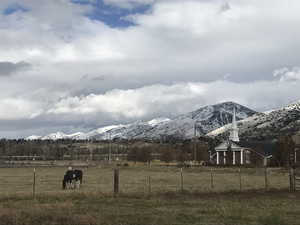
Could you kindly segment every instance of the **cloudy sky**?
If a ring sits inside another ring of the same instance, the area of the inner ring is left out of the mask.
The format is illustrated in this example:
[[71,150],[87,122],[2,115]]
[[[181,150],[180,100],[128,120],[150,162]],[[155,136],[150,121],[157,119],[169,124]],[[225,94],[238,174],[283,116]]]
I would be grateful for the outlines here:
[[280,107],[300,99],[300,0],[283,1],[279,0],[0,0],[0,138],[25,137],[32,134],[42,135],[58,130],[66,132],[84,131],[110,124],[126,123],[137,120],[146,120],[155,117],[170,117],[193,110],[205,105],[228,101],[234,101],[259,111]]

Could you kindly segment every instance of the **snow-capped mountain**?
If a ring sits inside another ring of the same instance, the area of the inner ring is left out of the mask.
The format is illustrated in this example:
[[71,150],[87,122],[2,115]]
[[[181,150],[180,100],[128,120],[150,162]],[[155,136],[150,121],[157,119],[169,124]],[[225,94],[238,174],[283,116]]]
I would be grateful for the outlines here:
[[122,130],[122,129],[127,126],[125,125],[119,124],[121,125],[114,125],[102,127],[95,130],[93,130],[90,132],[86,133],[87,139],[93,138],[98,136],[99,137],[104,137],[99,139],[105,140],[108,139],[113,138],[111,134],[111,131],[116,130]]
[[233,114],[233,108],[236,107],[236,116],[237,120],[244,119],[256,113],[256,112],[246,107],[233,102],[226,102],[218,104],[203,107],[195,111],[185,114],[179,116],[167,122],[168,123],[159,124],[152,129],[143,134],[138,136],[138,138],[155,139],[167,138],[184,139],[191,139],[194,135],[195,128],[196,126],[197,135],[201,135],[205,134],[222,126],[226,124],[231,123]]
[[75,133],[71,134],[66,134],[62,132],[58,132],[49,134],[45,136],[41,136],[33,135],[24,139],[29,140],[35,140],[39,139],[44,140],[52,140],[67,139],[80,140],[93,139],[98,140],[121,139],[131,139],[135,137],[160,124],[170,121],[170,119],[166,118],[157,118],[152,120],[144,122],[140,121],[133,123],[125,125],[119,124],[121,125],[112,125],[99,128],[86,133],[80,132]]
[[30,136],[25,138],[25,140],[35,140],[43,138],[41,137],[43,136],[32,135]]
[[[300,102],[297,102],[276,110],[269,111],[264,113],[258,113],[252,116],[238,122],[239,132],[240,137],[245,140],[261,140],[272,139],[277,138],[282,135],[292,135],[300,131]],[[226,125],[207,134],[207,136],[214,137],[218,137],[222,138],[228,134],[228,130],[230,127],[230,125]]]
[[85,133],[81,132],[76,132],[78,133],[69,134],[65,135],[64,139],[72,139],[79,140],[83,140],[87,139],[87,135]]
[[57,133],[52,133],[42,137],[39,139],[46,140],[52,140],[65,139],[67,136],[68,135],[62,132],[55,132]]
[[97,140],[116,139],[132,139],[145,138],[147,133],[155,127],[169,122],[171,120],[167,118],[157,118],[146,122],[140,121],[135,122],[131,124],[123,125],[121,125],[117,127],[111,129],[106,132],[93,136],[90,137]]
[[66,134],[62,132],[58,132],[54,133],[51,133],[45,136],[32,135],[24,139],[27,140],[39,140],[37,139],[46,140],[50,140],[67,139],[71,139],[82,140],[87,139],[87,138],[86,134],[82,132],[78,132],[71,134]]
[[122,125],[115,125],[102,127],[84,134],[80,132],[73,134],[66,134],[59,132],[47,135],[41,138],[42,140],[49,139],[53,140],[62,139],[78,139],[76,140],[89,139],[103,140],[114,139],[145,139],[149,140],[173,139],[191,139],[194,135],[194,129],[196,124],[197,134],[201,135],[205,134],[222,126],[231,122],[232,118],[233,108],[236,107],[236,116],[237,120],[244,119],[256,113],[256,112],[248,108],[233,102],[226,102],[218,104],[206,106],[192,112],[178,116],[173,119],[163,118],[158,118],[148,121],[138,121],[130,124]]

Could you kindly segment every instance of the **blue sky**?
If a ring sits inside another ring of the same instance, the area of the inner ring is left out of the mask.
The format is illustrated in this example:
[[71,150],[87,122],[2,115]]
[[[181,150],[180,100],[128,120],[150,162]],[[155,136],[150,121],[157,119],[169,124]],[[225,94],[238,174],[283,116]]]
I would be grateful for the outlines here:
[[19,4],[15,3],[8,6],[8,7],[3,10],[3,14],[5,15],[9,15],[14,13],[18,11],[21,11],[25,12],[29,10]]
[[[93,7],[93,10],[89,13],[85,15],[92,20],[98,20],[114,28],[125,28],[134,25],[132,22],[126,19],[126,16],[134,14],[142,14],[148,11],[151,6],[146,4],[144,5],[138,5],[132,8],[124,8],[104,3],[103,0],[96,0],[92,1],[88,0],[69,0],[73,3],[81,5],[89,5]],[[26,12],[30,10],[20,4],[16,3],[12,3],[2,11],[4,15],[9,15],[19,11]]]
[[71,0],[73,3],[85,5],[92,5],[93,9],[91,13],[86,15],[88,17],[93,20],[97,20],[101,21],[105,23],[111,27],[120,27],[120,28],[134,25],[132,22],[126,19],[126,16],[134,14],[142,14],[148,11],[150,7],[150,5],[140,5],[136,7],[132,8],[122,8],[107,4],[106,4],[101,0],[90,1],[88,0]]

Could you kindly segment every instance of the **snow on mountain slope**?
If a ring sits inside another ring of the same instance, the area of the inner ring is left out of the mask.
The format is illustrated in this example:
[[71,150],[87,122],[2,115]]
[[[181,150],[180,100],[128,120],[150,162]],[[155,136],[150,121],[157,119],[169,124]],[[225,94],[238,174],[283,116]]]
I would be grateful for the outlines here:
[[83,140],[87,139],[87,135],[85,133],[81,132],[78,132],[76,133],[64,135],[66,136],[63,138],[67,139],[82,140]]
[[52,133],[42,137],[41,139],[44,140],[55,140],[62,139],[66,138],[67,135],[65,133],[61,132],[55,132],[57,133]]
[[158,125],[170,121],[170,119],[166,118],[157,118],[152,120],[144,122],[140,121],[130,124],[125,125],[119,124],[121,125],[112,125],[99,128],[86,133],[79,132],[72,134],[66,134],[62,132],[58,132],[49,134],[45,136],[30,136],[25,139],[30,140],[34,140],[38,139],[47,140],[70,139],[79,140],[94,139],[98,140],[121,139],[131,139]]
[[160,124],[168,123],[167,122],[171,120],[167,118],[158,118],[146,122],[140,121],[134,122],[134,123],[116,127],[104,133],[99,134],[91,137],[91,138],[99,140],[104,140],[109,138],[114,139],[135,139],[139,137],[144,137],[143,133],[144,134],[148,131],[152,129]]
[[152,127],[162,123],[168,122],[171,120],[168,118],[157,118],[152,120],[151,120],[147,122],[148,124],[148,125],[152,126]]
[[119,124],[121,125],[112,125],[99,128],[90,132],[86,133],[87,138],[90,138],[98,136],[103,136],[103,139],[108,139],[112,137],[109,137],[109,132],[113,130],[117,130],[122,129],[126,127],[126,125]]
[[41,138],[43,136],[32,135],[24,139],[27,140],[37,140]]
[[[257,113],[253,115],[237,122],[237,124],[240,130],[243,125],[247,123],[249,126],[259,119],[262,115],[267,115],[264,113]],[[211,131],[212,132],[207,133],[206,136],[215,137],[221,135],[226,132],[229,132],[229,130],[232,126],[232,124],[230,123],[223,126]]]
[[[297,102],[276,110],[269,111],[266,113],[258,113],[250,117],[240,121],[238,123],[240,137],[243,139],[253,139],[257,140],[272,139],[277,138],[282,135],[292,135],[300,131],[300,102]],[[211,132],[207,134],[207,136],[214,137],[223,137],[227,135],[228,129],[231,127],[227,125]]]
[[117,125],[107,126],[85,133],[78,132],[78,133],[68,135],[61,132],[50,134],[41,138],[42,140],[49,139],[55,140],[60,139],[75,139],[79,140],[84,139],[106,140],[111,139],[137,139],[160,140],[161,138],[184,139],[188,139],[193,137],[195,124],[197,129],[197,134],[203,135],[222,126],[231,122],[232,118],[233,108],[236,107],[236,116],[237,120],[244,119],[256,113],[256,112],[248,108],[233,102],[225,102],[219,104],[211,105],[203,107],[195,111],[181,115],[173,119],[163,118],[158,118],[147,121],[139,121],[125,125]]
[[188,139],[194,137],[194,128],[196,123],[197,134],[203,135],[222,126],[231,122],[234,106],[236,109],[236,115],[237,121],[248,117],[254,114],[255,111],[243,106],[233,102],[225,102],[223,103],[206,106],[195,111],[185,114],[179,116],[163,124],[159,124],[152,129],[143,134],[143,136],[139,136],[139,138],[154,139],[168,138],[183,139]]

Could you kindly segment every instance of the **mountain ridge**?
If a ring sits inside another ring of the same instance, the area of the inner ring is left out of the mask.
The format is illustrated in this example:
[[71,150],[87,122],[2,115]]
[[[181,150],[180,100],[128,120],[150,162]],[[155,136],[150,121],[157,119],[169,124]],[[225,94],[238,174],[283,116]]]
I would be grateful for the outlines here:
[[[161,138],[186,139],[193,138],[196,124],[196,130],[198,134],[203,135],[231,122],[232,118],[233,109],[235,106],[237,112],[236,116],[238,120],[244,119],[256,113],[255,111],[234,102],[223,102],[217,104],[204,106],[194,111],[179,115],[172,119],[166,118],[155,118],[149,121],[137,121],[133,123],[124,125],[124,124],[101,127],[86,133],[79,132],[72,134],[65,134],[61,132],[52,133],[42,137],[36,135],[37,139],[47,140],[68,139],[82,140],[87,139],[103,140],[114,139],[125,139],[130,140],[134,139],[157,140],[161,140]],[[29,140],[36,136],[33,135],[26,138]]]
[[[278,109],[268,111],[264,113],[258,113],[243,120],[238,121],[239,133],[240,137],[245,140],[271,140],[279,137],[285,135],[293,135],[300,131],[300,101],[298,101],[285,106]],[[217,138],[224,138],[224,136],[228,135],[229,125],[226,125],[206,134],[208,137]]]

